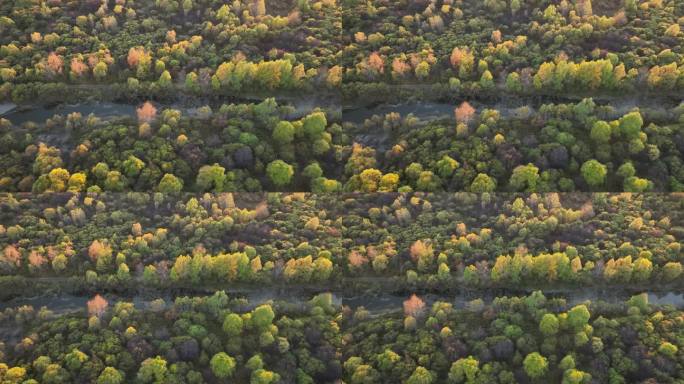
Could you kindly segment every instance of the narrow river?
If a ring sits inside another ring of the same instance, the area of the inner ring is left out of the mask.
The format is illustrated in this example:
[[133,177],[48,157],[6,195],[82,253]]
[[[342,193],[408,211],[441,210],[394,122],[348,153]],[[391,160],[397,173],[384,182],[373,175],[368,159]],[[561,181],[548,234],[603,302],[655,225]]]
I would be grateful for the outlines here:
[[[32,297],[22,297],[0,302],[0,310],[28,305],[37,310],[44,307],[58,314],[81,311],[85,310],[87,301],[93,296],[66,294],[57,294]],[[353,309],[363,307],[372,314],[379,314],[402,309],[402,302],[408,298],[404,295],[387,293],[347,296],[341,293],[333,292],[333,302],[337,305],[345,305]],[[564,298],[569,306],[589,301],[616,304],[624,303],[634,294],[615,290],[586,290],[552,291],[545,293],[547,298]],[[271,301],[277,301],[292,305],[304,304],[313,297],[314,293],[294,292],[287,290],[270,290],[266,289],[231,293],[227,293],[230,298],[246,298],[249,303],[247,309]],[[437,301],[451,302],[455,308],[464,308],[471,300],[482,299],[485,304],[491,303],[495,297],[512,296],[522,296],[524,293],[480,292],[474,291],[451,295],[427,294],[419,296],[429,305]],[[141,294],[129,297],[107,294],[102,295],[110,302],[120,300],[132,302],[138,309],[146,309],[154,299],[162,298],[169,305],[175,298],[170,295],[163,296],[147,295]],[[680,308],[684,308],[684,292],[647,292],[650,304],[659,305],[670,305]],[[180,294],[175,297],[187,296]],[[191,297],[200,295],[186,295]]]
[[[50,106],[18,106],[11,104],[0,104],[0,117],[9,120],[12,124],[19,126],[28,122],[42,123],[56,115],[66,116],[72,113],[79,113],[84,117],[92,114],[104,120],[124,116],[135,116],[140,103],[100,102],[84,102],[76,104],[62,104]],[[329,110],[335,110],[340,109],[329,101],[321,101],[314,99],[277,99],[278,104],[292,107],[293,111],[285,117],[293,120],[304,116],[316,108],[321,108]],[[186,101],[173,103],[154,103],[158,110],[173,108],[179,110],[186,116],[196,116],[202,106],[210,106],[216,110],[223,104],[207,100],[191,99]],[[233,101],[227,100],[225,104],[236,103],[260,103],[261,99],[244,99]]]
[[[396,104],[385,104],[373,106],[350,106],[343,108],[343,121],[359,124],[376,115],[383,117],[390,113],[398,113],[403,117],[410,114],[422,120],[454,118],[454,109],[466,99],[453,103],[413,101]],[[600,117],[604,119],[615,119],[627,113],[637,107],[641,109],[644,115],[661,118],[670,114],[670,110],[678,104],[669,100],[665,101],[643,100],[633,99],[618,99],[613,101],[605,100],[595,100],[597,106],[611,106],[612,110],[608,111]],[[540,99],[513,98],[493,103],[486,103],[470,101],[471,105],[479,112],[486,108],[493,109],[499,111],[501,117],[514,117],[520,115],[520,107],[529,107],[531,113],[540,108],[543,104],[564,102],[571,103],[576,103],[580,100],[555,101]]]

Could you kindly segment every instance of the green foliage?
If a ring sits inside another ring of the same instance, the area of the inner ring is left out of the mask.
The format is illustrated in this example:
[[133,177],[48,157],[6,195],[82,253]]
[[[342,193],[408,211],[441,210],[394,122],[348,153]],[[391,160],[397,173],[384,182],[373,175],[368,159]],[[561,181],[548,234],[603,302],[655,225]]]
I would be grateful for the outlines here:
[[559,322],[556,316],[552,314],[546,313],[542,318],[540,322],[539,327],[540,331],[546,336],[553,336],[557,334],[559,330]]
[[252,316],[252,322],[254,326],[258,329],[263,330],[267,329],[272,323],[275,317],[275,314],[272,309],[270,305],[266,304],[265,305],[261,305],[254,309]]
[[606,166],[602,164],[596,160],[592,159],[587,161],[582,165],[581,170],[582,175],[584,179],[589,185],[594,187],[602,185],[605,181],[607,170]]
[[288,185],[291,181],[294,174],[294,170],[292,166],[281,160],[276,160],[268,164],[267,168],[267,172],[268,176],[271,181],[276,187],[280,187]]
[[514,190],[519,191],[523,190],[528,191],[532,191],[536,189],[537,184],[539,180],[539,170],[535,165],[530,164],[523,166],[519,166],[514,169],[512,174],[510,178],[510,185]]
[[196,180],[196,185],[200,190],[205,191],[221,192],[223,189],[226,177],[225,172],[225,168],[220,166],[217,163],[212,165],[206,165],[201,167],[198,172]]
[[137,374],[137,379],[144,383],[161,383],[165,381],[167,377],[168,372],[167,363],[164,359],[159,356],[158,357],[145,359],[141,364]]
[[226,316],[223,325],[223,330],[228,336],[233,337],[238,337],[242,333],[243,327],[243,321],[241,317],[237,314],[231,313]]
[[469,355],[467,358],[463,358],[459,359],[451,365],[449,372],[448,378],[450,382],[455,383],[474,382],[476,379],[480,371],[479,364],[478,360]]
[[233,376],[235,371],[236,365],[235,359],[230,356],[224,352],[219,352],[212,357],[210,361],[210,365],[212,372],[217,378],[221,379],[225,379]]
[[162,193],[177,193],[181,191],[183,187],[183,183],[182,180],[171,174],[168,173],[163,176],[158,185],[157,190]]
[[546,375],[548,367],[548,363],[546,358],[536,352],[534,352],[527,355],[523,361],[523,365],[525,372],[530,378],[535,379],[543,377]]
[[609,142],[611,138],[611,132],[612,130],[609,124],[604,121],[596,121],[593,125],[590,136],[593,141],[599,144],[604,144]]
[[124,382],[124,375],[120,371],[115,368],[111,367],[106,367],[100,374],[97,379],[96,384],[120,384]]
[[633,139],[638,138],[642,128],[643,124],[643,120],[641,115],[638,111],[627,114],[620,119],[620,130],[623,135],[628,139]]

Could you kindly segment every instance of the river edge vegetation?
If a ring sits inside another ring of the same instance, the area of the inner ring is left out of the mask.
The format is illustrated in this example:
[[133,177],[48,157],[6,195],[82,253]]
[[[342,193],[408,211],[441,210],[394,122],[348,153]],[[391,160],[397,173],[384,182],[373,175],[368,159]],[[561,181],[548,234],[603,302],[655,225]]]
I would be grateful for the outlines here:
[[319,294],[307,302],[291,303],[280,301],[251,303],[219,292],[203,297],[179,297],[169,302],[159,298],[142,305],[124,301],[109,302],[99,294],[87,302],[87,309],[57,315],[45,307],[38,309],[27,306],[0,311],[0,327],[20,329],[15,343],[1,345],[5,363],[0,364],[0,374],[6,382],[25,382],[167,383],[241,382],[260,383],[292,382],[303,383],[343,382],[357,383],[403,382],[408,383],[527,383],[548,382],[581,383],[674,382],[682,379],[682,311],[670,305],[651,305],[645,293],[619,303],[589,302],[571,305],[564,298],[546,298],[540,291],[521,297],[500,297],[486,303],[478,298],[458,307],[447,301],[435,301],[431,306],[414,294],[405,300],[402,309],[371,313],[362,307],[353,308],[335,303],[330,294]]
[[341,110],[312,107],[305,112],[270,98],[258,103],[198,107],[191,113],[172,108],[159,110],[152,102],[141,104],[135,116],[101,119],[94,115],[84,116],[77,112],[64,116],[57,115],[41,123],[27,122],[18,127],[0,118],[0,157],[6,165],[0,173],[0,190],[9,192],[120,191],[207,192],[310,191],[320,193],[347,191],[370,192],[444,191],[501,192],[590,191],[683,191],[684,107],[619,109],[609,104],[598,104],[590,98],[576,102],[501,109],[473,106],[466,101],[455,107],[452,118],[422,120],[417,117],[394,112],[357,122],[347,121]]
[[363,288],[373,291],[443,291],[467,289],[583,287],[587,286],[680,289],[684,280],[682,275],[683,203],[682,194],[575,194],[477,194],[467,193],[303,194],[299,193],[170,195],[160,193],[80,194],[47,194],[3,195],[0,211],[3,223],[0,230],[2,280],[8,296],[34,279],[39,283],[79,281],[86,290],[109,289],[124,291],[147,287],[158,290],[269,286]]

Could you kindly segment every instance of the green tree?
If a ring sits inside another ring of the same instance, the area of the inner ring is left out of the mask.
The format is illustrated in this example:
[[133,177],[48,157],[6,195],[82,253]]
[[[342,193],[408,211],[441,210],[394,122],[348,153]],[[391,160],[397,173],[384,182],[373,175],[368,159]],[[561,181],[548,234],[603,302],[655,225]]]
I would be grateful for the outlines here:
[[280,375],[276,373],[263,369],[256,369],[252,374],[250,380],[250,384],[272,384],[280,381]]
[[200,88],[197,74],[193,72],[191,72],[186,75],[185,82],[185,86],[188,91],[193,92],[199,92]]
[[77,349],[73,349],[72,351],[65,356],[64,360],[67,367],[70,371],[74,372],[79,370],[86,361],[88,361],[88,356],[84,353]]
[[120,371],[115,368],[111,367],[106,367],[97,378],[97,384],[120,384],[124,382],[124,375]]
[[322,112],[315,112],[303,118],[303,129],[305,134],[310,140],[314,140],[320,138],[324,131],[327,124],[327,120],[325,114]]
[[611,127],[607,122],[603,121],[596,121],[593,125],[590,135],[591,139],[595,142],[600,144],[604,144],[609,142],[611,137],[611,133],[612,131]]
[[208,191],[219,192],[223,191],[223,188],[226,177],[225,172],[225,168],[217,164],[205,165],[200,168],[197,175],[196,182],[197,187],[202,191]]
[[523,362],[523,366],[526,373],[530,378],[535,379],[543,377],[546,373],[548,368],[548,363],[546,358],[541,355],[537,352],[533,352],[526,356]]
[[396,353],[390,349],[386,349],[383,353],[379,354],[377,359],[378,361],[378,368],[382,371],[387,372],[391,371],[394,366],[401,360],[401,357]]
[[452,158],[445,154],[436,164],[437,168],[437,172],[441,178],[447,178],[451,177],[454,172],[460,165],[456,160]]
[[276,160],[268,164],[267,169],[267,174],[272,183],[277,187],[281,187],[290,184],[291,181],[294,174],[294,170],[292,166],[281,160]]
[[177,193],[181,191],[183,187],[183,183],[181,179],[178,178],[172,174],[166,173],[162,178],[159,183],[157,190],[162,193]]
[[559,327],[559,322],[556,316],[552,314],[548,313],[542,317],[539,326],[540,331],[546,336],[552,336],[558,333]]
[[255,327],[261,330],[267,329],[272,323],[275,317],[275,313],[273,311],[271,305],[266,304],[256,307],[252,313],[252,321]]
[[127,182],[124,176],[118,171],[109,171],[106,176],[104,183],[104,187],[106,191],[114,192],[118,192],[123,191],[124,187],[125,187]]
[[295,130],[293,125],[288,121],[280,121],[276,126],[273,131],[272,136],[276,143],[276,144],[283,145],[289,144],[293,142]]
[[242,332],[243,326],[243,321],[241,317],[237,314],[231,313],[226,316],[223,323],[223,331],[231,337],[235,337],[239,336]]
[[632,162],[628,161],[623,164],[619,167],[617,171],[617,175],[621,177],[626,179],[635,175],[636,174],[636,170]]
[[170,74],[167,70],[164,70],[160,76],[158,83],[161,88],[167,89],[171,87],[172,83],[172,78]]
[[319,178],[323,176],[323,171],[318,163],[319,162],[312,162],[312,163],[306,166],[303,171],[303,175],[313,181],[314,180]]
[[97,63],[93,69],[93,73],[94,77],[98,80],[102,80],[106,78],[107,77],[108,69],[107,63],[103,62],[105,61],[101,61]]
[[509,92],[517,93],[522,92],[523,88],[522,83],[521,83],[519,74],[516,72],[512,72],[507,76],[506,81],[506,87]]
[[161,384],[165,382],[167,378],[168,369],[166,360],[165,360],[159,356],[147,359],[142,362],[137,374],[137,378],[143,383],[150,383]]
[[643,124],[643,120],[640,112],[636,111],[635,112],[631,112],[624,116],[619,120],[619,126],[620,130],[625,137],[629,140],[639,138]]
[[560,361],[559,365],[559,369],[566,370],[571,369],[576,367],[574,359],[572,355],[567,355]]
[[481,77],[479,84],[483,90],[491,90],[493,89],[495,85],[494,83],[493,76],[489,70],[485,70]]
[[466,357],[468,358],[463,358],[459,359],[451,365],[451,367],[448,376],[449,381],[453,383],[474,382],[480,370],[479,365],[479,361],[471,356]]
[[406,382],[406,384],[429,384],[433,383],[434,379],[432,373],[428,370],[422,366],[418,366],[411,375]]
[[479,193],[492,192],[496,190],[496,180],[495,180],[486,174],[482,173],[479,173],[472,182],[469,191],[475,193]]
[[532,164],[518,166],[514,169],[509,181],[510,185],[514,190],[519,191],[523,190],[530,192],[535,191],[540,177],[538,168]]
[[45,370],[42,377],[42,383],[49,384],[59,384],[71,382],[69,373],[59,364],[54,363],[48,365]]
[[579,331],[583,329],[587,325],[590,318],[590,313],[585,305],[579,305],[572,308],[568,313],[567,321],[569,326],[574,330]]
[[145,163],[140,159],[132,155],[130,155],[127,160],[124,161],[123,164],[125,174],[129,177],[137,177],[145,166]]
[[582,175],[584,179],[590,186],[594,187],[602,185],[605,181],[605,178],[607,174],[607,170],[606,166],[596,160],[592,159],[587,161],[582,165],[581,170]]
[[219,352],[212,357],[210,361],[210,367],[213,373],[217,378],[221,379],[225,379],[233,376],[235,370],[236,364],[235,359],[230,356],[224,352]]

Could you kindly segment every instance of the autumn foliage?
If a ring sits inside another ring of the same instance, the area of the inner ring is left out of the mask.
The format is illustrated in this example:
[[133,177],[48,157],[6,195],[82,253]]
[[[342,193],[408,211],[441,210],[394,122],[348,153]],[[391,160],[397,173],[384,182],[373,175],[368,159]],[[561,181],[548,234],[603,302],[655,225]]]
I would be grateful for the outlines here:
[[403,306],[404,312],[406,316],[419,317],[423,314],[425,309],[425,305],[424,301],[414,294],[409,298],[409,299],[403,302]]
[[130,68],[133,68],[137,67],[141,60],[146,54],[144,48],[140,47],[134,47],[129,50],[129,52],[127,58],[127,62]]
[[64,63],[62,57],[53,52],[49,54],[47,61],[47,65],[52,74],[61,74],[63,71],[63,67]]
[[432,245],[428,243],[421,240],[418,240],[412,244],[410,248],[410,252],[411,258],[415,261],[419,260],[418,259],[427,255],[432,255],[433,251]]
[[454,110],[454,114],[457,121],[461,123],[469,123],[472,119],[475,113],[475,109],[465,100],[459,107]]
[[157,114],[157,110],[152,103],[148,101],[141,106],[137,111],[137,115],[138,119],[141,123],[148,123],[154,120]]
[[369,68],[376,72],[381,74],[384,73],[384,61],[382,57],[376,52],[372,52],[374,53],[371,53],[368,60],[368,64]]
[[98,240],[94,240],[91,244],[88,249],[88,254],[90,258],[93,262],[96,262],[98,258],[111,253],[111,247],[107,244]]
[[89,70],[89,68],[81,59],[77,58],[73,58],[71,61],[70,66],[71,71],[74,76],[79,77],[81,76]]
[[98,294],[95,297],[87,302],[87,307],[89,315],[98,317],[102,316],[105,312],[108,306],[108,301]]
[[348,257],[349,264],[353,267],[357,268],[362,266],[368,262],[368,260],[365,255],[361,254],[358,250],[354,250],[352,251],[351,251]]

